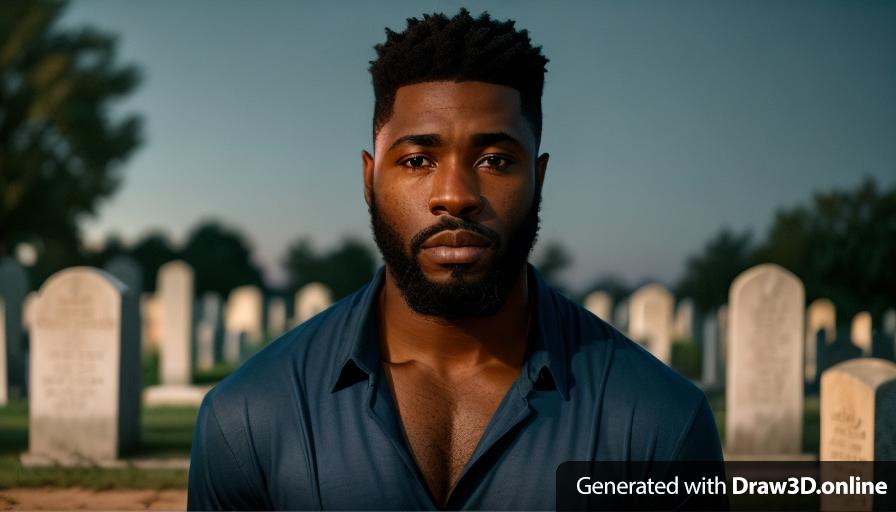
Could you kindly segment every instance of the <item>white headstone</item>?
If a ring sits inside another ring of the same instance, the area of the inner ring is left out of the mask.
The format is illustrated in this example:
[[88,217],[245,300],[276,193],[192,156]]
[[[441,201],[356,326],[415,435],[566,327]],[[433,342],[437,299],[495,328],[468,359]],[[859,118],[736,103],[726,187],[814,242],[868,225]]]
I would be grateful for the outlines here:
[[860,348],[864,356],[870,356],[872,347],[872,318],[870,312],[864,311],[855,315],[852,321],[851,328],[851,339],[853,344]]
[[160,266],[158,273],[157,295],[162,305],[162,322],[163,326],[159,364],[160,368],[160,380],[162,385],[189,385],[192,381],[192,351],[191,336],[193,325],[192,317],[193,297],[193,269],[184,261],[173,261]]
[[261,290],[257,286],[248,285],[238,287],[232,290],[227,301],[224,324],[227,333],[245,333],[250,344],[259,344],[264,336],[262,323],[263,313],[263,298]]
[[644,344],[651,353],[666,364],[670,364],[671,360],[672,330],[674,297],[664,286],[654,284],[641,287],[633,293],[629,301],[629,325],[628,334],[635,340]]
[[209,370],[213,368],[215,363],[215,346],[216,324],[204,319],[198,323],[196,332],[197,346],[196,356],[197,360],[197,368],[201,370]]
[[284,299],[280,297],[272,297],[268,304],[267,329],[271,336],[278,336],[284,332],[286,328],[286,305]]
[[45,457],[63,464],[117,459],[122,452],[134,446],[139,436],[141,371],[138,338],[136,297],[126,291],[125,285],[106,272],[86,267],[73,267],[54,274],[41,286],[31,338],[29,381],[29,455]]
[[147,356],[152,353],[160,351],[161,341],[163,337],[164,324],[163,317],[164,312],[162,303],[157,294],[145,293],[140,295],[141,340],[142,353]]
[[702,376],[701,380],[705,389],[711,389],[717,387],[719,383],[719,343],[718,320],[716,315],[710,314],[703,319],[703,337],[702,360]]
[[585,309],[586,309],[601,319],[609,322],[613,318],[611,317],[612,305],[612,298],[607,292],[601,291],[596,291],[591,293],[585,298],[584,305]]
[[24,299],[29,290],[28,278],[24,267],[16,260],[10,257],[0,258],[0,298],[4,299],[5,309],[5,322],[0,327],[5,330],[6,352],[5,356],[7,368],[6,373],[8,385],[7,391],[12,396],[24,396],[25,382],[25,359],[23,337],[23,305]]
[[332,304],[332,297],[329,289],[324,285],[320,283],[310,283],[298,290],[295,296],[295,322],[301,323],[327,308]]
[[805,356],[805,381],[810,382],[815,381],[817,370],[817,356],[816,349],[817,335],[820,330],[825,330],[825,343],[830,344],[836,339],[836,311],[832,300],[821,298],[813,301],[809,306],[806,313]]
[[804,287],[797,277],[782,267],[772,264],[763,264],[747,270],[738,276],[731,285],[729,299],[729,329],[726,398],[726,447],[728,453],[750,455],[798,454],[801,450],[803,419],[803,383]]
[[682,340],[693,341],[694,335],[693,331],[694,313],[694,304],[691,299],[687,298],[681,300],[677,306],[674,319],[673,336],[674,341]]
[[[882,359],[872,358],[858,358],[840,363],[824,371],[821,377],[820,440],[820,460],[825,461],[863,461],[867,462],[896,460],[896,364]],[[873,466],[829,463],[822,467],[822,476],[825,481],[848,480],[848,476],[859,477],[867,481],[874,480]],[[848,495],[846,496],[822,497],[822,510],[874,510],[874,497],[870,495]]]

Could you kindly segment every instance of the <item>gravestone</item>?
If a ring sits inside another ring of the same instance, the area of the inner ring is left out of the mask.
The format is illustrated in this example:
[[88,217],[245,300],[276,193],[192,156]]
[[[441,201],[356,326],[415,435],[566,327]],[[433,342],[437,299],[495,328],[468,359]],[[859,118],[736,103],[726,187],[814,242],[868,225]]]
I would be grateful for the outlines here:
[[227,301],[224,323],[226,332],[230,335],[230,333],[245,333],[249,344],[256,345],[262,341],[264,335],[263,328],[263,296],[261,291],[257,286],[248,285],[238,287],[232,290]]
[[718,317],[714,314],[709,314],[704,318],[703,323],[702,370],[702,375],[701,379],[704,389],[713,389],[719,386],[719,344]]
[[882,317],[882,332],[884,337],[889,340],[892,352],[894,355],[894,359],[896,359],[896,309],[891,308],[885,311]]
[[872,318],[870,312],[864,311],[855,315],[852,321],[851,328],[851,332],[850,336],[852,343],[861,349],[864,356],[870,356],[872,347]]
[[160,266],[157,276],[157,295],[161,303],[162,317],[162,334],[159,363],[160,371],[160,384],[165,385],[189,385],[192,381],[192,350],[191,337],[193,324],[192,319],[193,295],[193,269],[184,261],[172,261]]
[[583,307],[601,319],[609,322],[613,318],[611,317],[612,305],[612,297],[607,293],[603,291],[595,291],[586,296]]
[[161,341],[163,337],[164,324],[163,317],[163,305],[157,294],[145,293],[140,295],[141,338],[142,353],[146,356],[160,351]]
[[825,298],[820,298],[813,301],[807,309],[806,316],[805,349],[805,382],[814,382],[817,374],[816,361],[816,336],[820,329],[824,331],[826,343],[832,343],[836,337],[836,310],[832,301]]
[[286,330],[286,305],[284,299],[281,297],[272,297],[268,303],[267,320],[267,329],[271,336],[278,336]]
[[884,312],[882,319],[882,332],[891,339],[896,339],[896,309],[889,309]]
[[693,341],[694,337],[693,327],[694,317],[694,304],[691,299],[685,298],[680,301],[676,308],[673,326],[673,341]]
[[221,303],[221,297],[215,292],[206,292],[202,297],[198,308],[199,318],[196,328],[197,351],[196,349],[197,368],[204,370],[210,370],[220,357],[222,340]]
[[[862,357],[841,363],[826,370],[821,377],[820,440],[820,460],[825,461],[896,461],[896,364],[886,360]],[[829,463],[822,467],[824,480],[841,480],[837,477],[859,476],[864,480],[874,480],[873,465],[850,465]],[[823,498],[824,509],[873,510],[873,495],[853,495],[828,498]]]
[[310,283],[301,288],[296,292],[295,299],[295,311],[294,320],[298,323],[302,323],[327,308],[332,304],[332,299],[330,291],[326,286],[320,283]]
[[673,309],[674,299],[671,293],[662,286],[657,284],[650,284],[642,287],[633,293],[629,301],[629,326],[628,333],[631,338],[645,345],[651,353],[666,364],[670,364],[671,356]]
[[55,273],[41,287],[32,330],[30,357],[29,430],[29,456],[67,464],[114,460],[137,443],[139,437],[141,372],[137,320],[138,313],[136,297],[128,292],[125,285],[106,272],[87,267],[74,267]]
[[728,304],[723,304],[717,311],[718,324],[719,342],[719,357],[724,370],[727,360],[727,351],[729,335],[729,314],[728,316],[729,309]]
[[10,398],[25,396],[25,349],[23,337],[23,305],[25,297],[29,290],[29,285],[26,271],[13,257],[0,258],[0,296],[3,300],[5,305],[5,321],[0,328],[5,330],[5,357],[7,385],[7,391]]
[[613,324],[620,332],[626,332],[628,328],[629,316],[629,300],[627,298],[619,302],[620,303],[614,308],[613,317]]
[[775,455],[798,454],[801,449],[803,418],[803,341],[805,305],[803,285],[796,276],[778,265],[762,264],[747,270],[736,278],[730,287],[728,321],[730,322],[726,371],[726,449],[728,453],[748,455]]

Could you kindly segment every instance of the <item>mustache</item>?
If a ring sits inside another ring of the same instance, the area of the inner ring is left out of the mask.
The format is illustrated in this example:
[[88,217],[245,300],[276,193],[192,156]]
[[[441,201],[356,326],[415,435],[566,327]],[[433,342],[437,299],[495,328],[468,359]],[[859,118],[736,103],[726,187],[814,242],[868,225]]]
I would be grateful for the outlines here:
[[482,236],[488,239],[495,245],[496,249],[500,250],[500,237],[497,232],[480,224],[461,218],[445,216],[436,224],[421,231],[414,236],[411,241],[411,247],[412,255],[415,256],[422,250],[422,245],[431,237],[443,231],[462,230],[473,232]]

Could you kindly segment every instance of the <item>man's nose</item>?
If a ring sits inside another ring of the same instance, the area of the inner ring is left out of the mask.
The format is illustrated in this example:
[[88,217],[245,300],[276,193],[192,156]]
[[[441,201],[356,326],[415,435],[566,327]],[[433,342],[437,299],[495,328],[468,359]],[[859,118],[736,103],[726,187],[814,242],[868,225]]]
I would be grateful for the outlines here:
[[483,207],[484,202],[480,192],[479,178],[475,169],[465,168],[462,164],[444,163],[434,173],[429,205],[431,213],[435,215],[448,214],[457,217],[470,217],[478,213]]

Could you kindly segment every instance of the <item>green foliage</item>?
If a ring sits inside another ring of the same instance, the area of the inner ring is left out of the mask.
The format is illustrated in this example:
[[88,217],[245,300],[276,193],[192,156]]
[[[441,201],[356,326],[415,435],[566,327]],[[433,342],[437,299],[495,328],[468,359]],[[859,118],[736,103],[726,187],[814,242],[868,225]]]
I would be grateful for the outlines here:
[[896,289],[896,185],[889,190],[881,190],[873,180],[868,179],[854,189],[843,191],[836,190],[815,195],[810,205],[777,212],[766,241],[758,250],[755,256],[756,262],[773,262],[788,268],[802,280],[806,290],[807,302],[823,296],[830,299],[837,305],[838,316],[845,321],[861,310],[868,310],[877,319],[887,307],[891,307]]
[[121,66],[116,61],[116,38],[91,28],[63,29],[54,26],[64,8],[63,2],[44,0],[27,2],[0,2],[0,256],[11,253],[14,243],[26,241],[39,248],[38,282],[49,269],[82,262],[77,223],[82,216],[94,214],[101,200],[110,196],[121,184],[121,165],[140,144],[140,119],[136,116],[112,117],[110,105],[132,93],[139,81],[138,70],[132,66]]
[[[0,409],[0,488],[21,487],[81,487],[91,489],[135,488],[148,489],[185,488],[187,483],[187,470],[104,469],[96,468],[23,467],[17,457],[28,448],[28,412],[26,402],[13,402]],[[159,458],[171,457],[188,458],[197,411],[195,407],[156,407],[142,409],[142,439],[137,451],[131,455],[136,457]]]
[[754,249],[751,243],[751,234],[747,232],[738,234],[725,228],[709,241],[701,253],[687,259],[684,275],[677,287],[677,296],[691,297],[699,311],[707,311],[727,302],[730,284],[740,273],[750,267]]
[[701,253],[688,259],[684,276],[677,288],[678,296],[690,296],[702,312],[726,303],[731,282],[739,273],[756,264],[768,262],[778,264],[796,274],[805,286],[807,303],[823,296],[836,303],[838,316],[844,322],[861,310],[868,310],[877,319],[887,307],[891,307],[896,283],[896,187],[881,191],[873,180],[868,179],[852,190],[836,190],[816,194],[809,205],[778,211],[764,241],[754,247],[749,233],[737,234],[724,230],[711,239]]
[[291,244],[282,263],[289,275],[290,287],[293,292],[306,284],[319,281],[329,287],[335,300],[342,298],[360,287],[372,278],[376,263],[375,255],[366,244],[350,238],[345,239],[336,247],[324,253],[318,253],[307,238],[302,238]]
[[195,274],[195,290],[197,294],[212,291],[225,296],[234,288],[243,285],[251,285],[262,286],[262,276],[258,266],[253,263],[249,245],[244,236],[235,230],[227,228],[215,222],[210,221],[200,224],[190,234],[181,252],[181,258],[193,267]]
[[695,380],[701,378],[702,362],[702,352],[700,347],[691,340],[678,340],[672,345],[671,360],[671,366],[684,376]]
[[[161,266],[177,257],[177,252],[164,234],[158,232],[154,232],[146,235],[139,240],[130,250],[125,253],[133,257],[140,265],[143,271],[143,285],[145,291],[155,291],[158,270]],[[104,264],[104,261],[99,264]]]
[[535,264],[544,279],[553,286],[558,286],[560,274],[573,263],[573,258],[569,250],[559,242],[553,241],[547,243],[544,248],[540,260]]

